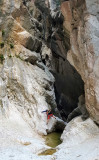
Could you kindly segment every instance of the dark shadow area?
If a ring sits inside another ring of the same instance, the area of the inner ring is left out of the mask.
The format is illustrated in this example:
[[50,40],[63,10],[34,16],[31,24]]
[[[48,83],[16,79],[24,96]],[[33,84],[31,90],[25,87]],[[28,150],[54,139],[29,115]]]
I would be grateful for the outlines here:
[[[52,72],[55,78],[55,86],[54,84],[56,99],[57,107],[63,120],[66,121],[68,117],[68,116],[74,109],[78,107],[78,100],[79,96],[84,94],[84,83],[79,74],[75,69],[74,67],[70,65],[70,64],[66,59],[65,62],[61,60],[62,61],[61,72],[59,68],[58,70],[59,72],[55,71],[57,72]],[[81,114],[77,113],[77,116]],[[63,71],[62,69],[63,67]]]

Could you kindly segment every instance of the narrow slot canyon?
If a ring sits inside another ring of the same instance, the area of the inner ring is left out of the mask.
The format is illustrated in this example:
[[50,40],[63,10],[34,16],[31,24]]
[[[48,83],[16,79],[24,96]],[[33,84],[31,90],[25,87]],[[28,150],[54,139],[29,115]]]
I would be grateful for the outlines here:
[[95,0],[19,0],[1,0],[0,3],[0,160],[61,160],[99,160],[99,79],[99,46],[98,48],[99,40],[99,2]]
[[[54,1],[50,1],[50,8],[52,8],[51,13],[50,10],[46,14],[46,10],[47,6],[45,5],[44,7],[44,1],[42,1],[42,2],[38,0],[39,1],[35,1],[36,6],[39,8],[43,15],[45,14],[45,21],[43,21],[44,25],[43,23],[43,30],[44,44],[45,42],[47,46],[45,46],[43,45],[41,54],[43,63],[48,67],[50,71],[53,75],[55,79],[54,87],[56,100],[57,108],[61,117],[64,121],[67,121],[69,115],[74,109],[78,107],[79,98],[81,95],[84,96],[84,83],[80,75],[77,71],[70,63],[67,59],[67,54],[71,47],[70,40],[70,35],[69,31],[65,31],[64,29],[65,29],[63,25],[64,21],[64,18],[60,10],[60,4],[59,0],[55,2]],[[82,114],[81,111],[78,111],[73,117],[74,119],[74,117]],[[54,6],[54,10],[53,12],[53,8]],[[56,10],[55,12],[55,8],[56,6]],[[85,103],[84,101],[83,104]]]

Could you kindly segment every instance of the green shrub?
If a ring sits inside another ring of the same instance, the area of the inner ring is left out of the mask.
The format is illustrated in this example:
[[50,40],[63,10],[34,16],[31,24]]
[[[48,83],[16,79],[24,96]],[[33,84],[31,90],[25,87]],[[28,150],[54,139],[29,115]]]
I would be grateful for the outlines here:
[[2,63],[4,59],[5,60],[4,56],[2,55],[4,54],[0,54],[0,60]]
[[4,42],[1,42],[0,45],[1,48],[5,47],[4,46]]
[[17,59],[18,58],[23,61],[25,61],[19,56],[21,55],[15,55]]
[[10,43],[10,48],[13,49],[14,48],[14,44]]
[[2,38],[5,34],[5,31],[3,29],[2,32]]
[[13,56],[10,54],[9,57],[10,58]]
[[15,58],[20,58],[20,56],[18,55],[14,55],[17,57]]

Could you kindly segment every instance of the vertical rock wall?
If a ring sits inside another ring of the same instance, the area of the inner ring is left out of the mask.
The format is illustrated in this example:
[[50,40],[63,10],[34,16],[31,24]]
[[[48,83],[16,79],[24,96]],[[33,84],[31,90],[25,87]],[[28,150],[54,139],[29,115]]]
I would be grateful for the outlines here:
[[[66,120],[68,115],[73,109],[77,107],[78,97],[82,94],[84,93],[83,86],[83,82],[80,76],[77,72],[74,67],[73,68],[67,60],[67,51],[69,50],[70,46],[70,36],[69,31],[64,28],[66,27],[63,27],[63,19],[64,19],[62,14],[60,11],[60,2],[59,0],[53,1],[54,0],[49,1],[50,10],[47,5],[45,5],[45,0],[39,1],[41,0],[36,0],[35,3],[37,7],[41,12],[44,19],[45,16],[46,21],[43,21],[43,26],[45,26],[43,29],[45,33],[44,34],[44,42],[45,44],[46,42],[46,47],[44,43],[43,45],[42,50],[42,58],[44,63],[50,70],[53,74],[55,78],[55,84],[56,100],[58,108],[64,120]],[[68,27],[69,29],[69,24]],[[47,9],[47,13],[46,11]]]
[[[98,59],[99,59],[98,53],[99,54],[99,28],[99,2],[95,0],[89,1],[91,0],[78,0],[80,1],[75,0],[71,0],[68,2],[63,2],[62,7],[63,14],[67,23],[64,23],[65,29],[70,31],[70,38],[71,48],[67,55],[67,58],[70,63],[74,66],[81,76],[84,82],[85,86],[85,90],[86,106],[89,112],[91,117],[98,123],[99,123],[99,75],[98,69],[99,67]],[[68,29],[68,25],[69,23],[69,27]]]
[[[40,134],[46,134],[46,130],[48,130],[46,123],[46,114],[41,114],[42,110],[45,110],[51,107],[55,109],[56,105],[55,100],[54,89],[53,84],[54,86],[54,79],[53,75],[49,72],[48,68],[42,63],[41,55],[40,55],[42,44],[42,19],[40,11],[36,8],[33,1],[12,1],[9,0],[5,1],[0,1],[1,5],[0,6],[0,115],[1,119],[0,120],[4,119],[5,121],[9,121],[9,119],[13,122],[17,123],[17,117],[20,117],[24,121],[34,130]],[[25,127],[23,123],[24,129]],[[51,129],[52,123],[50,127]],[[20,127],[20,122],[19,125]]]

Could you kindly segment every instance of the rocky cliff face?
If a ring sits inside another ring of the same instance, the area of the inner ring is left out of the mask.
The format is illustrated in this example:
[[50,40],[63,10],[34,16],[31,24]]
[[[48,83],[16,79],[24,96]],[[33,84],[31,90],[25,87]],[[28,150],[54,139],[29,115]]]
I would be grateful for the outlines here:
[[[22,160],[25,159],[30,160],[31,158],[37,160],[50,160],[54,159],[59,160],[74,160],[78,158],[81,160],[99,159],[99,149],[98,145],[99,139],[99,128],[93,121],[99,124],[99,117],[98,113],[99,107],[98,89],[99,83],[98,67],[99,63],[98,49],[99,35],[99,2],[95,0],[91,1],[87,0],[72,0],[68,1],[60,0],[15,0],[1,0],[0,3],[0,157],[2,160],[18,159]],[[67,124],[62,136],[63,143],[57,148],[58,152],[51,156],[38,157],[36,154],[48,148],[45,144],[43,139],[38,135],[45,135],[49,132],[53,131],[58,125],[58,129],[63,129],[64,125],[63,121],[58,118],[56,120],[53,118],[46,124],[47,119],[45,114],[40,112],[51,107],[54,113],[65,120],[72,121]],[[73,119],[77,115],[82,114],[82,118],[80,117]],[[90,115],[93,120],[89,119],[85,120]],[[59,113],[57,110],[58,107]]]
[[[42,1],[36,0],[35,3],[37,7],[41,11],[43,19],[44,19],[45,16],[45,21],[43,21],[44,31],[44,41],[47,45],[45,48],[45,44],[42,48],[42,51],[41,56],[42,54],[42,59],[44,63],[50,70],[54,76],[55,78],[55,91],[57,106],[62,118],[65,120],[66,120],[69,114],[73,109],[77,107],[78,99],[78,97],[82,94],[84,94],[84,84],[82,79],[81,78],[81,77],[75,69],[67,60],[67,53],[70,48],[70,38],[69,31],[63,28],[63,24],[64,18],[60,10],[60,2],[59,0],[53,1],[54,0],[49,1],[49,5],[48,5],[45,5],[45,1],[43,0]],[[49,10],[48,6],[51,8]],[[47,9],[47,13],[46,11]]]
[[70,32],[70,38],[71,48],[67,55],[67,58],[70,63],[74,66],[81,76],[84,82],[86,105],[91,117],[98,123],[99,123],[99,110],[98,112],[99,107],[99,103],[98,93],[99,95],[98,86],[99,81],[98,74],[98,56],[99,50],[98,46],[99,42],[99,35],[98,37],[99,31],[99,2],[94,0],[93,1],[85,0],[78,1],[74,0],[72,2],[72,0],[68,2],[64,2],[61,7],[62,9],[63,14],[65,18],[64,26],[66,30]]
[[[56,105],[55,101],[54,88],[53,86],[54,82],[54,78],[47,68],[42,62],[40,52],[42,45],[41,37],[42,35],[42,24],[41,22],[42,20],[40,11],[36,8],[33,1],[26,2],[22,1],[12,1],[1,1],[0,4],[0,61],[0,117],[5,117],[9,119],[12,116],[13,121],[16,121],[12,115],[13,112],[15,117],[19,114],[23,119],[25,121],[30,125],[32,129],[34,129],[40,134],[46,134],[46,129],[48,129],[46,125],[46,115],[42,115],[41,111],[46,109],[52,107],[54,111]],[[38,126],[42,126],[41,128]]]
[[[51,1],[38,0],[34,1],[6,1],[1,1],[1,14],[0,12],[1,17],[0,26],[1,30],[0,37],[0,44],[1,78],[1,84],[6,88],[6,92],[10,95],[5,94],[9,101],[11,98],[10,92],[15,89],[16,93],[15,84],[18,89],[20,85],[15,83],[20,83],[22,88],[16,92],[21,92],[21,89],[24,90],[24,95],[23,102],[20,101],[21,105],[23,106],[25,102],[25,94],[29,89],[25,89],[27,86],[21,83],[28,81],[25,75],[29,72],[33,69],[33,71],[31,79],[35,77],[35,79],[37,78],[36,73],[38,76],[39,81],[35,81],[41,86],[39,93],[45,97],[45,103],[47,102],[53,109],[56,106],[55,101],[54,89],[55,89],[56,99],[58,109],[63,119],[66,120],[69,114],[73,109],[77,107],[78,99],[80,95],[85,93],[86,106],[91,116],[94,120],[98,122],[98,110],[98,78],[97,74],[98,70],[97,68],[98,62],[97,58],[98,54],[98,49],[97,45],[98,41],[98,7],[97,9],[98,3],[97,2],[81,1],[78,2],[74,1],[68,1],[64,2],[56,1],[51,0]],[[96,7],[96,10],[91,9],[91,6]],[[34,84],[34,90],[31,94],[35,92],[36,88]],[[60,11],[60,4],[61,4],[62,15]],[[53,74],[55,78],[55,85],[54,83],[54,79],[52,75]],[[18,95],[14,95],[18,98],[14,98],[19,100]],[[52,74],[48,71],[47,66],[52,73]],[[38,72],[42,73],[40,78]],[[26,65],[27,69],[22,70]],[[10,74],[6,75],[8,71]],[[33,97],[36,99],[37,95]],[[32,66],[34,69],[29,68]],[[16,72],[17,76],[13,73]],[[20,76],[18,70],[20,70]],[[22,77],[18,79],[22,74]],[[47,82],[43,82],[44,79]],[[1,99],[1,105],[3,104]],[[94,22],[94,25],[91,23]],[[20,65],[20,69],[18,68]],[[12,89],[8,88],[12,87]],[[23,91],[22,92],[23,97]]]

